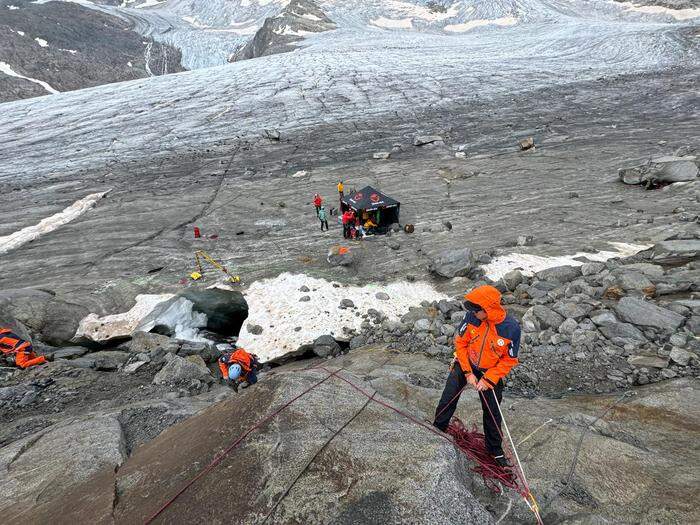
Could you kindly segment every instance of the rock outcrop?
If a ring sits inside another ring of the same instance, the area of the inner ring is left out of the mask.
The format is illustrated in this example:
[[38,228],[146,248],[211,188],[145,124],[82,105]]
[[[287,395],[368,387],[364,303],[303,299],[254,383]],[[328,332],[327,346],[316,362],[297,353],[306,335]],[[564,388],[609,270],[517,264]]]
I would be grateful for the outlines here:
[[298,43],[311,34],[334,30],[336,26],[312,0],[292,0],[279,15],[266,19],[262,27],[246,45],[231,57],[230,62],[244,60],[268,55],[293,51],[297,48]]

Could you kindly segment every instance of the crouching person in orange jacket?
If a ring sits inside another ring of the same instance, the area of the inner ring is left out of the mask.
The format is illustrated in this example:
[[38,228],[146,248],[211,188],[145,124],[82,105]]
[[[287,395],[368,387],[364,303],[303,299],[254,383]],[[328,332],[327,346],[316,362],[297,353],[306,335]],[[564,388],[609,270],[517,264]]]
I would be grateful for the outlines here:
[[24,340],[7,328],[0,328],[0,349],[5,357],[13,358],[16,366],[25,369],[29,367],[41,364],[46,363],[47,359],[43,356],[36,356],[31,343]]
[[254,354],[249,353],[242,348],[237,348],[235,351],[224,354],[219,358],[219,367],[224,379],[229,381],[237,393],[238,387],[241,383],[246,383],[247,386],[257,383],[257,372],[260,368],[259,358]]
[[480,394],[483,416],[483,424],[486,444],[488,451],[500,466],[509,466],[502,449],[500,404],[504,385],[503,379],[518,362],[517,358],[520,344],[521,330],[518,321],[508,314],[501,304],[501,294],[496,288],[487,285],[476,288],[466,295],[464,304],[467,311],[455,337],[455,358],[437,409],[433,425],[442,431],[446,430],[453,415],[462,389],[468,384],[475,388]]

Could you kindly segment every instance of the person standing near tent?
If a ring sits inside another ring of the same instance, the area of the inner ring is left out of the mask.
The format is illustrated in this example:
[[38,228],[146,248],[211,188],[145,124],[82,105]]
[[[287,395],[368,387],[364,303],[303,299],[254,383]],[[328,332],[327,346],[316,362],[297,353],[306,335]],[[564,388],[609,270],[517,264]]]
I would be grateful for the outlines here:
[[322,199],[318,193],[314,194],[313,204],[314,204],[317,216],[318,217],[320,209],[322,205]]
[[341,218],[343,229],[343,234],[346,239],[350,237],[350,228],[352,213],[348,210],[343,213]]
[[344,186],[342,180],[338,182],[337,189],[339,194],[339,198],[342,202],[342,200],[344,196]]
[[242,383],[246,383],[248,386],[257,383],[257,372],[260,367],[259,361],[257,356],[248,352],[242,348],[237,348],[234,352],[226,353],[219,358],[219,367],[223,378],[229,382],[233,387],[235,391],[238,391],[238,386]]
[[37,365],[47,363],[46,356],[37,356],[34,351],[31,342],[27,341],[23,339],[7,328],[0,327],[0,351],[4,357],[11,359],[17,367],[25,369]]
[[478,391],[482,407],[484,432],[487,450],[500,466],[509,466],[502,449],[501,428],[502,417],[499,404],[502,399],[505,377],[513,367],[517,365],[521,333],[520,325],[516,319],[507,313],[501,304],[501,294],[494,286],[485,285],[476,288],[464,296],[467,312],[455,337],[455,357],[447,381],[437,408],[433,425],[445,432],[454,413],[462,390],[469,385]]
[[325,206],[321,206],[318,215],[318,217],[321,223],[321,230],[323,233],[324,229],[324,224],[325,226],[325,230],[328,231],[329,229],[326,210]]

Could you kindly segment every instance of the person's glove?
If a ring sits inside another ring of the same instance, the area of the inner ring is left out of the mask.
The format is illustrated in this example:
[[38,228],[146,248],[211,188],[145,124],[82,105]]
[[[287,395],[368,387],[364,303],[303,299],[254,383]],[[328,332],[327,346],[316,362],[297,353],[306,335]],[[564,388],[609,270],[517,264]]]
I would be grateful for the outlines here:
[[467,373],[465,376],[467,383],[473,387],[477,388],[477,381],[476,376],[472,373]]
[[480,392],[492,389],[492,385],[482,378],[476,385],[476,389]]

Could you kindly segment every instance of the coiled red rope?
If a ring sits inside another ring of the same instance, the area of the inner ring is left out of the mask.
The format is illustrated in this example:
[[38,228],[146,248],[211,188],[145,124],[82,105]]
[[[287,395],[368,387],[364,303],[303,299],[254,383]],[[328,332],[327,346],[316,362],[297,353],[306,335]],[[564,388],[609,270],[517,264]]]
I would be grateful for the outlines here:
[[516,477],[511,469],[502,467],[496,463],[491,454],[487,451],[485,443],[485,436],[474,427],[469,431],[460,420],[454,416],[446,432],[452,436],[456,446],[475,464],[470,470],[481,476],[486,486],[496,494],[500,494],[502,490],[501,486],[512,489],[523,497],[528,496],[525,488],[520,486]]

